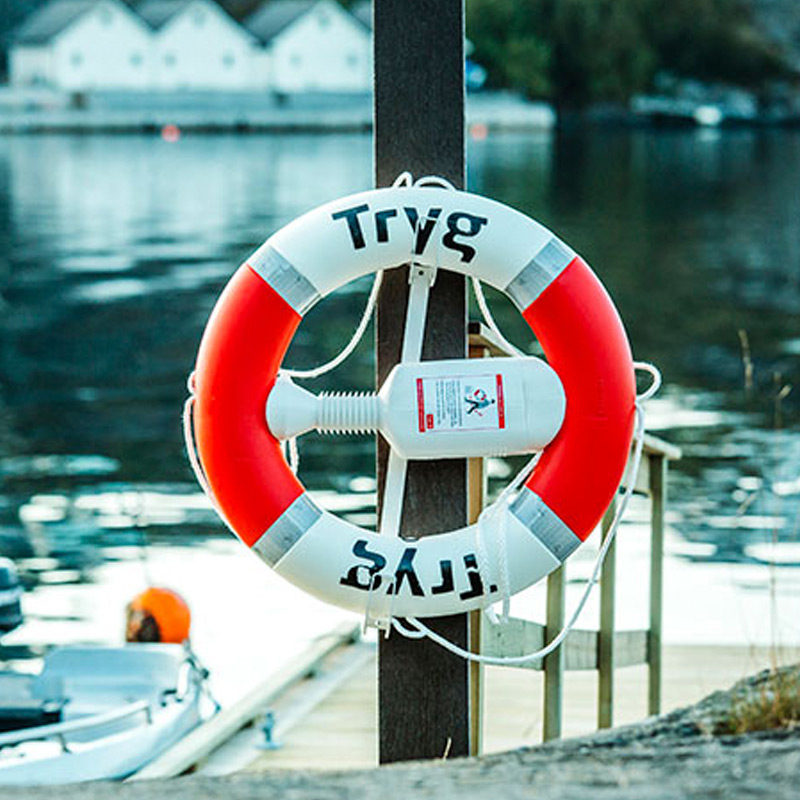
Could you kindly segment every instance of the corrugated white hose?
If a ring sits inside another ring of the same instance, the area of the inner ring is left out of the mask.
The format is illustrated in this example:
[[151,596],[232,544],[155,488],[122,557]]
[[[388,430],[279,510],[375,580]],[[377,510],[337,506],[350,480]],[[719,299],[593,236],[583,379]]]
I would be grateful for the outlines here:
[[[306,370],[287,368],[281,368],[278,374],[301,380],[313,379],[333,370],[347,359],[359,344],[368,326],[376,305],[383,277],[383,272],[379,271],[375,275],[370,293],[361,318],[350,340],[340,352],[331,360],[317,367]],[[283,446],[290,468],[295,475],[299,468],[299,452],[296,437],[292,437],[284,442]]]
[[661,383],[660,373],[654,365],[644,362],[634,362],[635,369],[648,372],[653,379],[651,385],[636,398],[634,439],[635,445],[632,463],[631,476],[606,537],[600,549],[590,578],[578,604],[567,622],[555,638],[544,647],[534,652],[518,656],[500,657],[473,653],[458,646],[435,632],[417,618],[409,617],[403,622],[396,618],[390,618],[390,627],[407,638],[416,639],[428,638],[452,653],[470,661],[488,665],[507,666],[526,664],[546,657],[560,646],[574,627],[584,608],[592,590],[599,580],[603,563],[614,541],[622,519],[634,490],[635,480],[641,462],[644,440],[645,421],[643,404],[658,391]]

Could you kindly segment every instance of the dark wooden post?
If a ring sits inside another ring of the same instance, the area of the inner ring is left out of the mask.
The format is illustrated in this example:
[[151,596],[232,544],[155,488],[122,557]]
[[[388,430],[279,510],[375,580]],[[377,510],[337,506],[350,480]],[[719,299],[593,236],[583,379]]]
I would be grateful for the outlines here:
[[[390,185],[401,171],[410,170],[415,177],[435,174],[446,178],[458,187],[464,187],[464,23],[463,0],[373,0],[375,75],[374,141],[377,187]],[[466,662],[427,641],[409,641],[395,633],[388,639],[381,638],[379,653],[379,756],[380,763],[469,754],[469,670]],[[439,462],[410,462],[400,531],[417,535],[435,534],[467,524],[467,471],[465,459]],[[430,295],[422,359],[466,357],[466,289],[464,277],[440,271]],[[408,292],[408,271],[406,267],[387,272],[378,303],[377,332],[377,377],[379,386],[400,357]],[[439,632],[465,648],[469,639],[467,614],[428,621]],[[388,448],[381,440],[378,447],[378,477],[380,506]]]

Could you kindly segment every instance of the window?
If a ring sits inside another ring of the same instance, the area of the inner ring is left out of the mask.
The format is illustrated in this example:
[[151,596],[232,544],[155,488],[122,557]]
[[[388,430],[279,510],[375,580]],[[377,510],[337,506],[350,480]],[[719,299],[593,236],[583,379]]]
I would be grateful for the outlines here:
[[204,24],[206,19],[204,10],[198,8],[194,13],[193,17],[195,26],[198,27],[202,27]]
[[176,63],[176,59],[174,53],[166,53],[163,58],[164,64],[169,67],[173,67]]
[[134,67],[140,67],[142,63],[143,59],[141,53],[135,52],[130,54],[130,64]]
[[352,69],[356,68],[359,63],[359,59],[357,54],[351,52],[347,55],[346,60],[347,65]]
[[105,26],[110,26],[113,21],[113,15],[112,10],[105,6],[98,9],[98,16],[101,23]]
[[290,56],[290,62],[292,66],[299,67],[302,63],[302,58],[299,54],[295,53]]
[[330,23],[330,18],[325,10],[320,10],[317,15],[318,26],[323,29],[329,27]]
[[83,62],[83,55],[79,52],[73,52],[70,57],[70,61],[72,65],[77,68],[81,66]]
[[223,65],[227,68],[233,67],[236,61],[235,56],[230,52],[225,52],[222,57],[222,61]]

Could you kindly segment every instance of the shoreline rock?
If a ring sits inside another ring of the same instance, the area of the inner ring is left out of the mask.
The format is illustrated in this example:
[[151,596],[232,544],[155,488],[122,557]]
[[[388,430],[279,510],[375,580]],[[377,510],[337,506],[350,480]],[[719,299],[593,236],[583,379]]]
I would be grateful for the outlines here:
[[[370,770],[331,772],[277,772],[217,778],[189,776],[169,781],[145,781],[122,784],[100,783],[57,788],[60,800],[144,800],[168,793],[172,800],[253,800],[280,796],[281,800],[386,800],[390,798],[435,798],[439,800],[514,800],[534,797],[538,800],[674,800],[692,798],[715,800],[794,800],[798,794],[797,782],[800,775],[800,727],[734,736],[713,736],[735,699],[762,690],[767,673],[760,673],[737,683],[731,690],[716,692],[695,705],[638,723],[578,738],[472,759],[401,764]],[[14,800],[34,800],[52,796],[53,788],[14,788]],[[787,674],[800,681],[800,667],[792,667]]]

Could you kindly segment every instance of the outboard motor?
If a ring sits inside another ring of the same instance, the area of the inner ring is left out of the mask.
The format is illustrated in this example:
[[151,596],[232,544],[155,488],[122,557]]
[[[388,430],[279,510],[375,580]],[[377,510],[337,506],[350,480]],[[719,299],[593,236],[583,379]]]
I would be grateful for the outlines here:
[[21,604],[22,589],[16,568],[13,562],[5,558],[0,558],[0,636],[13,630],[23,623]]

